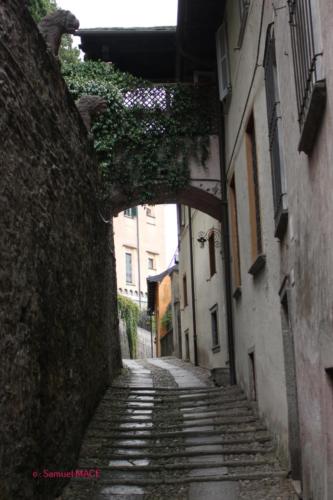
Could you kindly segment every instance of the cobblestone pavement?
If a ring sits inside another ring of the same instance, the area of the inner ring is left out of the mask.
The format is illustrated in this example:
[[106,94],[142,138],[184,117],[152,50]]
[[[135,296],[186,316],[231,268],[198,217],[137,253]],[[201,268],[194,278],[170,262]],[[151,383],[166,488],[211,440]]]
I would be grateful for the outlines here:
[[123,373],[114,382],[103,398],[88,429],[82,446],[78,469],[100,468],[100,478],[95,480],[79,479],[71,480],[60,500],[243,500],[298,500],[285,472],[275,458],[273,444],[267,431],[256,415],[255,409],[236,386],[215,387],[209,376],[209,372],[172,358],[142,360],[125,360]]

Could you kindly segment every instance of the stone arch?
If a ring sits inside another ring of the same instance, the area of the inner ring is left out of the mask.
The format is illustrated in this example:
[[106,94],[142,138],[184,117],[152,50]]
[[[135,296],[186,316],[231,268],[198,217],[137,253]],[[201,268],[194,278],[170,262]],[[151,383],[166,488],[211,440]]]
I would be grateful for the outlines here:
[[[162,184],[156,187],[155,197],[150,200],[148,204],[165,204],[172,203],[188,205],[192,208],[197,209],[221,221],[221,216],[222,212],[221,207],[221,199],[214,195],[194,186],[189,186],[176,192],[171,192],[166,190]],[[145,203],[140,192],[129,200],[120,192],[115,192],[112,197],[112,215],[116,216],[119,213],[124,210]]]
[[[210,136],[209,155],[205,168],[195,160],[192,160],[189,166],[190,176],[188,185],[175,191],[171,190],[169,186],[156,181],[155,196],[149,200],[149,204],[159,204],[174,203],[187,205],[192,208],[197,209],[221,221],[222,213],[220,167],[219,144],[217,135]],[[126,209],[139,205],[147,203],[147,200],[144,198],[145,186],[133,186],[131,199],[120,189],[115,186],[111,195],[111,209],[114,216]]]

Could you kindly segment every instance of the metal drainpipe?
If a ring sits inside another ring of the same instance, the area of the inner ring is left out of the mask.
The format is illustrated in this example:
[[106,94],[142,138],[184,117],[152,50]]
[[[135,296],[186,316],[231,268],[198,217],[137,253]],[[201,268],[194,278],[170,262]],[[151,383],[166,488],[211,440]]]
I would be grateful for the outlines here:
[[228,210],[227,191],[227,181],[225,167],[226,163],[225,152],[225,134],[223,114],[222,104],[220,102],[219,111],[219,138],[220,160],[221,189],[222,199],[222,231],[223,251],[222,258],[224,267],[225,281],[226,312],[227,320],[228,346],[229,361],[230,383],[233,385],[237,383],[236,375],[235,360],[234,338],[233,317],[232,290],[231,267],[231,256],[229,243],[230,239]]
[[191,282],[191,289],[192,309],[193,331],[194,355],[194,362],[195,366],[198,366],[198,356],[197,339],[196,316],[195,296],[194,281],[194,266],[193,253],[192,230],[191,209],[192,208],[188,207],[189,227],[189,234],[190,256],[190,260]]

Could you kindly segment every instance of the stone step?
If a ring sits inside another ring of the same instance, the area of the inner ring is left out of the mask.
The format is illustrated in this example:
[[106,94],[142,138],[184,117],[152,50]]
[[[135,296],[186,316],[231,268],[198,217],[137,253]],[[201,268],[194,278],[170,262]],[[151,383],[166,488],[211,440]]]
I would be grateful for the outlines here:
[[[114,429],[118,430],[121,424],[132,424],[143,423],[147,424],[152,423],[158,428],[162,427],[166,431],[175,429],[175,430],[191,428],[206,426],[212,426],[220,429],[222,427],[230,424],[224,420],[217,417],[192,419],[179,419],[177,423],[170,424],[168,419],[158,419],[146,416],[136,416],[131,418],[117,419],[112,419],[111,421],[108,419],[96,419],[94,422],[94,429],[109,430]],[[259,423],[255,426],[249,427],[243,429],[239,425],[235,425],[235,429],[230,429],[228,428],[223,432],[228,433],[255,432],[268,430],[265,426]],[[171,421],[175,422],[175,418]]]
[[[227,447],[221,450],[211,445],[205,446],[196,445],[198,446],[187,446],[186,449],[179,451],[172,451],[164,453],[155,453],[150,451],[144,452],[136,452],[135,448],[131,454],[131,458],[142,459],[162,459],[167,458],[190,457],[200,456],[200,453],[207,455],[213,455],[220,454],[221,456],[228,455],[250,455],[254,457],[257,455],[265,455],[270,454],[275,450],[271,447],[265,447],[256,446],[237,448]],[[128,453],[128,449],[124,448],[124,453],[114,453],[110,454],[109,458],[113,460],[118,458],[123,460],[125,452]],[[120,447],[116,448],[120,451]]]
[[[191,437],[186,438],[186,443],[166,443],[162,446],[156,446],[156,448],[162,447],[174,448],[172,447],[195,446],[201,446],[213,444],[214,445],[233,446],[237,445],[252,444],[255,446],[259,444],[263,444],[267,443],[271,444],[271,440],[269,436],[265,437],[259,437],[256,439],[249,438],[229,439],[216,438],[215,436],[204,436],[202,437],[195,434]],[[138,444],[132,444],[130,439],[127,437],[119,436],[119,440],[115,437],[116,441],[110,443],[104,443],[99,447],[104,450],[109,449],[116,449],[120,448],[125,449],[155,448],[154,442],[150,442],[156,438],[150,436],[145,438],[146,443]],[[116,444],[120,441],[126,441],[129,443],[123,445]],[[165,436],[160,436],[161,440]]]
[[[151,432],[152,429],[145,430],[141,429],[131,431],[130,433],[128,429],[115,429],[110,432],[110,429],[103,431],[103,439],[114,439],[119,436],[122,439],[135,439],[139,436],[143,439],[149,439],[174,438],[194,436],[217,436],[243,433],[241,432],[237,433],[233,432],[224,432],[221,429],[199,428],[189,428],[184,430],[172,431],[155,431]],[[88,433],[89,438],[93,438],[95,435],[100,436],[101,431],[97,429],[94,432],[92,428]]]
[[[180,407],[179,410],[182,415],[186,416],[192,413],[197,413],[208,414],[208,415],[212,412],[216,413],[216,416],[231,415],[239,415],[248,414],[252,413],[252,409],[251,405],[243,405],[239,408],[230,406],[231,407],[225,407],[222,405],[216,405],[205,406],[207,405],[203,405],[184,407]],[[99,410],[101,411],[106,408],[110,408],[111,413],[115,409],[119,411],[120,409],[126,411],[131,409],[140,411],[141,410],[146,410],[150,409],[161,414],[169,414],[173,410],[166,406],[162,406],[154,405],[150,403],[145,403],[141,404],[137,403],[131,403],[127,405],[121,405],[117,403],[113,403],[109,405],[100,405]]]
[[[220,415],[218,412],[202,412],[198,413],[194,412],[184,414],[176,417],[180,420],[180,423],[195,419],[206,418],[214,418],[218,419],[218,425],[236,425],[244,423],[259,422],[259,419],[252,414],[248,416],[246,415],[237,416],[229,415],[225,417]],[[94,417],[93,424],[97,423],[103,425],[108,422],[111,423],[113,422],[113,416],[117,416],[121,418],[121,414],[114,414],[110,413],[107,417],[102,415],[97,415]],[[147,410],[139,411],[136,410],[134,415],[139,416],[144,416],[151,415],[151,412],[147,413]],[[156,419],[156,422],[160,420],[165,420],[165,418],[161,419]],[[169,415],[169,420],[174,418]],[[155,417],[154,420],[155,423]]]
[[[261,474],[267,477],[271,477],[277,474],[281,477],[286,477],[287,473],[285,470],[272,468],[271,466],[263,466],[231,468],[218,464],[210,464],[209,467],[202,466],[194,467],[182,467],[180,464],[177,471],[182,471],[184,477],[202,477],[206,476],[210,477],[214,477],[222,475],[226,475],[234,477],[246,474]],[[112,467],[108,469],[103,469],[103,480],[105,481],[109,478],[121,480],[125,479],[158,479],[163,480],[167,471],[171,472],[176,469],[159,467],[155,468],[148,466],[124,466],[122,467]]]
[[197,475],[190,476],[190,475],[179,478],[173,478],[169,479],[164,476],[157,478],[129,478],[127,474],[123,474],[123,476],[118,478],[108,477],[104,476],[99,479],[100,483],[119,485],[117,484],[125,485],[150,486],[163,484],[167,485],[180,484],[186,484],[196,482],[225,481],[253,481],[265,479],[280,478],[286,478],[287,474],[286,471],[278,471],[270,470],[266,472],[246,472],[238,474],[219,474],[202,476]]
[[[248,467],[252,469],[259,467],[268,466],[276,470],[276,462],[274,459],[258,460],[239,460],[237,461],[225,460],[221,457],[216,455],[217,456],[212,456],[214,460],[207,461],[207,456],[205,462],[201,456],[191,458],[198,459],[190,462],[192,463],[178,461],[171,464],[167,463],[155,465],[149,463],[149,459],[147,464],[139,464],[140,460],[129,460],[131,459],[114,460],[110,461],[108,467],[102,466],[97,467],[103,472],[116,469],[117,470],[127,471],[138,470],[150,471],[181,470],[191,470],[211,468],[217,466],[222,466],[233,470]],[[92,463],[87,462],[83,462],[83,467],[90,468]],[[281,471],[280,467],[277,468]]]
[[[151,395],[145,394],[123,394],[117,397],[117,401],[145,401],[143,402],[153,401],[156,403],[162,403],[168,404],[176,402],[177,403],[181,402],[182,404],[187,402],[196,401],[214,401],[218,400],[227,403],[232,403],[238,401],[246,401],[247,399],[243,393],[237,394],[233,396],[228,395],[215,393],[213,394],[206,394],[200,393],[196,395],[190,395],[186,394],[182,395],[171,396],[152,394]],[[116,398],[112,397],[106,397],[103,401],[112,401]]]
[[[151,440],[164,439],[188,438],[193,437],[210,437],[221,436],[222,432],[212,429],[196,430],[186,430],[170,432],[156,432],[143,434],[141,429],[140,434],[141,439]],[[239,438],[237,433],[227,434],[228,438],[222,441],[235,443],[240,441],[247,442],[266,442],[271,440],[269,434],[262,436],[257,436],[245,438]],[[118,438],[125,439],[136,439],[137,437],[136,431],[128,432],[123,432],[120,430],[115,430],[111,436],[108,432],[103,432],[103,438],[113,440]],[[94,433],[89,433],[89,438],[94,437]],[[96,432],[96,436],[101,434],[100,432]]]
[[252,409],[256,407],[254,404],[243,398],[242,400],[229,401],[222,401],[218,399],[211,400],[209,403],[199,400],[191,404],[182,404],[178,403],[174,404],[152,402],[131,401],[125,400],[122,402],[118,400],[111,402],[105,402],[99,407],[101,408],[108,407],[112,409],[114,408],[118,408],[126,410],[133,409],[153,409],[157,411],[185,411],[192,408],[198,410],[202,408],[208,411],[213,407],[217,407],[226,410],[236,408],[248,408]]
[[140,394],[147,393],[148,395],[152,393],[159,394],[179,395],[183,393],[188,395],[191,394],[201,393],[210,394],[216,393],[231,394],[243,394],[242,390],[238,386],[218,387],[199,387],[173,388],[159,387],[147,388],[147,386],[129,387],[130,386],[125,387],[121,385],[112,385],[109,392],[111,394],[115,394],[119,392],[129,393],[136,394],[134,393]]

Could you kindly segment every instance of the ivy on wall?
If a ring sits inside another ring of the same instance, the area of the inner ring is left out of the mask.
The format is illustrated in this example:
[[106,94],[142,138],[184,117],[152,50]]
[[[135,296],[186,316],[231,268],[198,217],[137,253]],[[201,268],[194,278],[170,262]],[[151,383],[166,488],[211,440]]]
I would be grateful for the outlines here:
[[178,84],[155,85],[118,70],[110,63],[88,61],[80,64],[63,64],[63,75],[75,99],[84,94],[93,94],[102,96],[108,101],[109,110],[99,118],[93,129],[95,140],[95,149],[98,157],[105,189],[104,197],[111,193],[112,186],[116,186],[126,195],[129,201],[140,191],[140,203],[148,203],[153,201],[157,185],[163,184],[163,188],[172,192],[187,185],[189,180],[189,160],[195,157],[203,166],[208,156],[209,135],[212,128],[212,113],[208,106],[202,103],[207,98],[199,88]]
[[55,11],[57,7],[55,0],[29,0],[28,2],[28,6],[32,16],[34,19],[37,24],[43,17],[44,17],[51,12]]
[[161,319],[161,326],[166,330],[164,331],[169,332],[172,328],[172,313],[171,304],[169,304],[164,314]]
[[137,330],[140,313],[139,307],[130,299],[120,295],[118,295],[118,309],[121,319],[125,321],[126,330],[129,346],[130,355],[131,359],[135,359],[137,354]]

